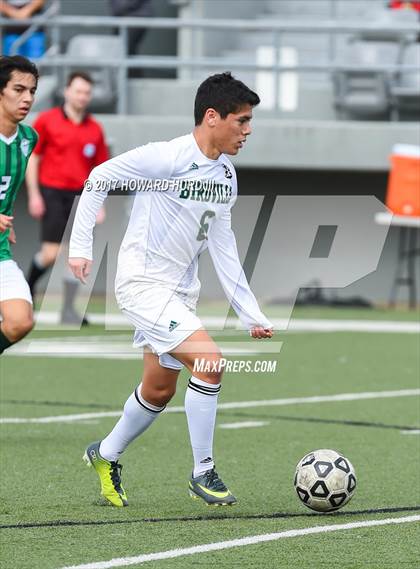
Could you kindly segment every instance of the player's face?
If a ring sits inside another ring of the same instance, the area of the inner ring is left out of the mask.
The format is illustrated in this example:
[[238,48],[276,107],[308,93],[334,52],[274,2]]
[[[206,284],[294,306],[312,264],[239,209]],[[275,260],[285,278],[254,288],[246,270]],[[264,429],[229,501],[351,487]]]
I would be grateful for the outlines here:
[[216,146],[220,152],[230,155],[236,155],[243,146],[246,141],[247,136],[251,133],[251,129],[250,122],[252,118],[252,109],[251,105],[245,105],[236,113],[230,113],[223,120],[217,112],[217,124],[214,131]]
[[12,72],[11,77],[2,92],[0,92],[0,105],[3,117],[11,122],[16,124],[24,119],[30,111],[33,103],[37,85],[35,77],[29,73],[23,73],[16,70]]
[[68,105],[76,112],[84,112],[87,108],[91,100],[92,96],[92,88],[91,84],[80,77],[76,77],[66,89],[64,94],[65,102]]

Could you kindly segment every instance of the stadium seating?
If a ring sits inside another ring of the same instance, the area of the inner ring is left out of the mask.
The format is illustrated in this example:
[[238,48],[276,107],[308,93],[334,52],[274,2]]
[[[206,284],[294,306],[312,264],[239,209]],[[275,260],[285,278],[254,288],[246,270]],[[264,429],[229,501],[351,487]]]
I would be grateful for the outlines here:
[[406,113],[411,115],[415,114],[418,119],[420,115],[420,43],[414,43],[406,46],[403,51],[402,60],[403,65],[409,65],[418,67],[416,71],[399,72],[395,74],[390,85],[390,95],[391,99],[392,115],[395,120],[398,120],[402,114]]
[[[362,117],[388,117],[391,106],[389,92],[389,82],[387,72],[379,71],[375,72],[354,69],[333,72],[334,94],[334,104],[340,118],[344,118],[348,115]],[[380,64],[397,65],[401,48],[399,43],[395,42],[349,41],[347,52],[343,52],[342,63],[354,66],[366,66]]]
[[407,9],[393,10],[383,9],[373,12],[371,17],[377,25],[385,27],[389,26],[390,30],[365,30],[355,34],[358,39],[370,41],[394,41],[406,43],[414,42],[416,39],[416,34],[412,32],[394,31],[391,26],[397,26],[401,24],[414,24],[418,23],[418,18],[417,13],[413,10]]
[[[252,31],[235,36],[228,49],[219,48],[221,55],[232,60],[242,62],[259,62],[259,50],[276,50],[272,45],[277,45],[279,54],[278,61],[282,60],[281,53],[283,49],[293,50],[298,65],[328,64],[333,62],[351,66],[380,66],[404,64],[402,54],[405,47],[416,40],[415,33],[392,29],[392,25],[417,24],[417,14],[412,10],[389,10],[382,0],[363,1],[357,0],[350,2],[346,0],[302,0],[298,2],[288,1],[266,0],[260,3],[261,8],[256,17],[259,21],[299,22],[303,23],[332,20],[342,23],[364,24],[371,22],[388,29],[363,31],[355,33],[332,35],[315,31],[302,33],[290,32],[279,32],[276,40],[272,31]],[[342,71],[332,73],[322,70],[298,73],[296,81],[299,106],[293,113],[294,118],[307,117],[310,112],[318,118],[331,119],[330,114],[322,103],[317,112],[315,98],[310,98],[310,92],[318,93],[323,92],[325,99],[331,100],[331,108],[336,110],[339,118],[355,119],[389,119],[392,111],[397,105],[410,107],[414,106],[415,75],[399,77],[397,81],[391,81],[393,74],[382,71],[378,72]],[[259,74],[263,73],[267,84],[275,85],[274,73],[269,80],[270,72],[241,71],[237,73],[242,79],[260,90]],[[390,88],[394,82],[397,95],[391,101]],[[309,103],[309,108],[301,108],[304,101]],[[273,100],[274,94],[268,92],[268,100]],[[331,77],[334,94],[330,92]],[[281,104],[277,110],[282,112]]]
[[[199,57],[220,59],[220,69],[232,67],[235,75],[260,92],[262,97],[260,112],[280,118],[333,120],[337,117],[364,119],[395,118],[416,111],[414,91],[417,84],[416,73],[395,73],[395,66],[406,62],[405,47],[415,41],[415,32],[394,31],[391,24],[415,24],[418,16],[413,10],[388,10],[384,0],[288,0],[242,0],[203,0],[198,3],[176,0],[179,19],[201,18],[205,20],[222,17],[219,8],[223,8],[223,17],[251,21],[312,24],[310,31],[277,31],[257,29],[244,32],[209,29],[192,31],[181,26],[178,32],[178,44],[172,43],[166,52],[161,51],[159,29],[154,29],[148,35],[150,43],[141,56],[176,55],[187,60]],[[61,46],[67,45],[64,55],[73,58],[62,67],[58,94],[63,89],[65,76],[77,67],[74,62],[88,58],[98,63],[86,68],[93,76],[96,82],[92,107],[95,112],[113,112],[117,110],[116,101],[120,102],[117,112],[146,115],[153,113],[157,107],[160,113],[169,114],[168,109],[178,108],[180,113],[187,112],[184,95],[186,80],[193,85],[215,70],[215,65],[191,67],[179,65],[178,69],[146,69],[145,79],[130,79],[117,85],[115,67],[100,67],[107,54],[113,57],[125,52],[120,39],[110,33],[111,27],[101,27],[101,17],[105,15],[105,9],[98,19],[98,24],[88,28],[97,32],[80,34],[80,29],[64,27],[60,33],[58,54],[62,53]],[[317,29],[318,22],[324,25],[326,21],[336,21],[338,26],[351,23],[355,27],[372,23],[372,28],[357,33],[340,31],[336,34]],[[382,66],[393,65],[394,70],[363,73],[352,71],[331,72],[330,68],[333,63],[356,67],[360,65]],[[160,81],[176,74],[178,78],[156,98],[149,96],[161,87]],[[266,68],[275,63],[300,69],[283,70],[280,74]],[[390,28],[379,31],[375,29],[376,24]],[[77,7],[84,10],[83,2],[78,0]],[[261,67],[257,69],[245,68],[249,64]],[[146,80],[160,78],[156,84]],[[315,65],[321,69],[311,69]]]
[[[92,77],[94,81],[93,96],[91,106],[92,110],[99,112],[108,112],[114,110],[117,94],[116,87],[115,70],[109,67],[101,67],[100,62],[103,57],[117,58],[122,56],[124,52],[124,48],[120,38],[113,35],[87,34],[81,34],[73,37],[68,44],[66,54],[70,57],[75,58],[97,60],[98,64],[91,67],[84,68]],[[74,69],[74,66],[70,66],[64,70],[63,83],[68,74]]]

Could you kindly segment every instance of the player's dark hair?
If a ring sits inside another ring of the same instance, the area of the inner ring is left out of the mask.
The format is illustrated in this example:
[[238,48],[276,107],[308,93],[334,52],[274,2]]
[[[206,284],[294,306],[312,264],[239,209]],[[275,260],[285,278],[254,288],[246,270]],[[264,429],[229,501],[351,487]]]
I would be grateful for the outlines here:
[[73,71],[73,72],[69,74],[68,79],[67,77],[66,87],[69,87],[73,81],[77,78],[80,78],[89,83],[90,83],[92,86],[94,82],[92,78],[88,73],[81,71]]
[[25,57],[18,55],[13,56],[0,56],[0,91],[1,93],[11,79],[13,71],[18,71],[22,73],[27,73],[33,75],[36,81],[36,85],[38,83],[39,73],[35,64]]
[[258,95],[250,89],[242,82],[234,78],[230,72],[225,72],[220,74],[216,74],[209,77],[198,87],[197,93],[195,99],[194,110],[195,126],[200,125],[208,108],[212,108],[218,112],[223,120],[228,114],[238,112],[242,106],[248,104],[254,107],[260,103],[260,99]]

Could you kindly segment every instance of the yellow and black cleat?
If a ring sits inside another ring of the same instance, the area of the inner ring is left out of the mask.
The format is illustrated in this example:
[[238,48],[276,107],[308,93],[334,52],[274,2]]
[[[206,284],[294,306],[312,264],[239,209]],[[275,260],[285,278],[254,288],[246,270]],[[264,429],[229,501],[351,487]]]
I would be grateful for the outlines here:
[[100,441],[90,444],[86,450],[83,459],[89,467],[93,467],[98,475],[101,483],[101,495],[112,505],[118,507],[128,506],[127,496],[121,482],[121,472],[122,466],[116,461],[109,461],[103,458],[99,453]]
[[202,498],[208,505],[221,506],[234,505],[237,501],[218,475],[214,468],[194,478],[192,477],[189,482],[189,490],[190,496],[194,499]]

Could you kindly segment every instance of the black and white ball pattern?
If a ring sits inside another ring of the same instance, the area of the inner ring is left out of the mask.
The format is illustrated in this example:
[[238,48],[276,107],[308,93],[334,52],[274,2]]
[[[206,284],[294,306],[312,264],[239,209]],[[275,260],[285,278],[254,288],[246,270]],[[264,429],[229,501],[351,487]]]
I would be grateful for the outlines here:
[[345,505],[353,497],[357,482],[354,468],[349,460],[336,451],[328,449],[320,449],[305,455],[296,467],[294,482],[295,489],[299,498],[305,506],[319,512],[327,512],[337,510]]

